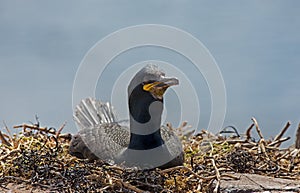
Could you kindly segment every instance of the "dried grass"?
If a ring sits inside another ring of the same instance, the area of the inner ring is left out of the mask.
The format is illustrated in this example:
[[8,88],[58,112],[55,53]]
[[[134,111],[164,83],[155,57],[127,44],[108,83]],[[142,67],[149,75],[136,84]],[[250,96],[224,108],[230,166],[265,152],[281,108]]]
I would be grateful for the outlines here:
[[[53,128],[40,127],[38,124],[14,126],[23,129],[18,135],[12,134],[10,129],[6,128],[8,134],[0,133],[0,188],[4,189],[11,183],[21,183],[31,188],[36,189],[58,192],[178,192],[218,192],[220,188],[220,180],[224,178],[237,178],[229,173],[252,173],[283,178],[300,180],[300,168],[299,149],[293,148],[281,149],[280,144],[289,139],[282,136],[290,125],[289,122],[273,140],[265,140],[257,121],[252,117],[253,124],[246,130],[245,135],[238,135],[234,137],[215,136],[204,130],[194,136],[189,133],[185,132],[186,122],[178,129],[181,137],[185,153],[185,165],[163,170],[157,169],[140,171],[136,168],[122,168],[116,165],[109,165],[100,161],[90,162],[78,159],[68,154],[68,147],[71,138],[71,134],[61,134],[64,124],[57,131]],[[255,127],[260,139],[255,142],[250,131]]]

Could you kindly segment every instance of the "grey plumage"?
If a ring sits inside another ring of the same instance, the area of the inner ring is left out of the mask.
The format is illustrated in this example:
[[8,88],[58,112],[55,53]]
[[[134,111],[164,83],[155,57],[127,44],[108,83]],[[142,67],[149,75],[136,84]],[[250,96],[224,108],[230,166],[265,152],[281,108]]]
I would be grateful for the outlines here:
[[103,103],[94,99],[90,98],[86,99],[81,101],[81,102],[78,106],[77,104],[74,114],[74,118],[77,124],[80,128],[81,129],[85,129],[94,125],[96,125],[104,123],[111,123],[116,122],[116,117],[112,106],[108,103]]
[[[136,166],[140,168],[149,168],[158,167],[165,168],[183,164],[184,157],[181,143],[175,133],[167,127],[160,125],[160,121],[162,109],[156,107],[153,111],[149,111],[151,119],[146,123],[141,124],[135,115],[130,114],[130,128],[126,126],[126,121],[118,122],[112,106],[108,103],[104,103],[92,98],[83,99],[80,104],[75,107],[74,118],[80,130],[73,138],[70,145],[70,153],[80,158],[98,159],[128,166]],[[158,81],[165,82],[166,87],[170,85],[179,84],[177,79],[164,78],[165,74],[154,65],[148,65],[137,73],[128,86],[128,96],[130,97],[132,93],[136,91],[139,85],[143,85],[150,81]],[[156,97],[156,93],[152,93],[138,90],[138,93],[142,92],[148,96],[152,100],[159,105],[162,104],[162,99]],[[152,144],[158,142],[153,148],[140,150],[139,148],[145,147],[141,144],[146,142]],[[143,101],[137,105],[132,105],[130,101],[131,108],[144,108]],[[144,135],[139,133],[144,126],[148,133]],[[150,136],[154,141],[147,142],[148,139],[144,136]],[[133,102],[145,99],[144,98],[133,98]],[[158,138],[152,135],[158,130]],[[138,140],[133,140],[133,136],[137,139],[143,139],[142,141]],[[153,104],[150,100],[149,105]],[[145,109],[151,109],[150,106]],[[139,113],[137,116],[141,117]],[[132,145],[133,149],[130,148]]]

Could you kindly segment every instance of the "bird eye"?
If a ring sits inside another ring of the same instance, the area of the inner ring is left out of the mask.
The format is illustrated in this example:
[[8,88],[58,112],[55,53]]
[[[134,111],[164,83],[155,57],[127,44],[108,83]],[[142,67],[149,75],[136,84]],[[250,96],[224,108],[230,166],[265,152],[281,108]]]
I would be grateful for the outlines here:
[[145,85],[150,84],[155,82],[157,81],[151,80],[147,80],[149,81],[145,81],[141,84]]

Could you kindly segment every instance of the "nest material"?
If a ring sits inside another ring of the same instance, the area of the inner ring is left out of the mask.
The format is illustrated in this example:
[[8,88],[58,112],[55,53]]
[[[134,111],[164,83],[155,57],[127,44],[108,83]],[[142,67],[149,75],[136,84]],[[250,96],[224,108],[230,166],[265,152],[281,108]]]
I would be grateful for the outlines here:
[[[194,136],[180,131],[185,154],[185,165],[163,170],[157,169],[140,171],[136,168],[126,168],[97,161],[80,160],[68,154],[68,147],[71,138],[71,134],[61,134],[64,124],[57,132],[54,128],[47,129],[36,124],[15,126],[24,129],[17,135],[11,135],[7,127],[7,134],[0,133],[0,164],[0,189],[5,190],[11,183],[22,184],[32,190],[44,190],[58,192],[179,192],[199,192],[220,191],[220,181],[224,178],[237,178],[231,173],[253,173],[281,178],[300,179],[300,167],[299,150],[295,148],[279,149],[281,143],[290,138],[281,138],[290,124],[288,123],[274,140],[265,140],[258,125],[257,121],[253,118],[253,124],[247,129],[244,137],[238,136],[227,138],[213,135],[204,130]],[[255,127],[260,138],[256,143],[251,136],[251,130]],[[178,130],[183,131],[187,124],[183,124]]]

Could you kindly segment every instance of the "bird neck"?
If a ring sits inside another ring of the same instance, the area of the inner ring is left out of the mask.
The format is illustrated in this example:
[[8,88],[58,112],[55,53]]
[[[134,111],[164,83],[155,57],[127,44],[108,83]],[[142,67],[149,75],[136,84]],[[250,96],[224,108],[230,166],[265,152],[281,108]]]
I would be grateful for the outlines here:
[[149,92],[143,91],[138,85],[137,88],[133,90],[129,97],[130,124],[130,131],[131,135],[130,139],[129,148],[134,149],[145,149],[152,148],[160,146],[163,142],[160,132],[161,121],[161,117],[163,109],[163,100],[159,100],[154,98]]
[[[153,112],[152,114],[150,109],[150,120],[147,122],[138,122],[131,114],[130,117],[130,132],[133,133],[141,135],[146,135],[151,134],[155,132],[160,129],[161,123],[161,115],[158,111],[158,113]],[[142,113],[137,117],[141,120],[145,118],[145,114],[144,112],[140,112]],[[153,109],[155,105],[156,106],[159,108],[161,108],[157,106],[161,106],[158,104],[153,104]]]
[[151,149],[156,148],[164,144],[164,141],[161,136],[161,132],[160,129],[157,129],[156,131],[150,134],[144,135],[133,133],[131,132],[130,136],[130,140],[128,148],[130,149],[137,150],[147,150]]

